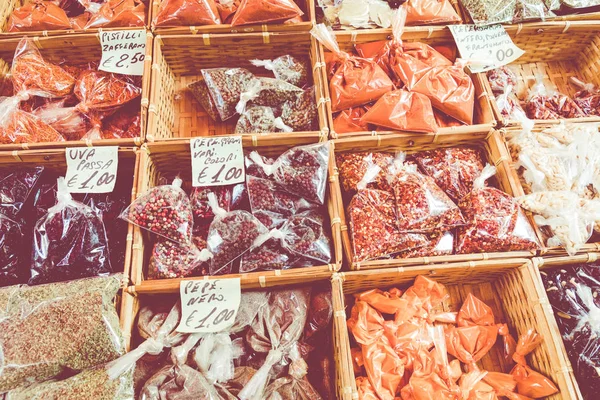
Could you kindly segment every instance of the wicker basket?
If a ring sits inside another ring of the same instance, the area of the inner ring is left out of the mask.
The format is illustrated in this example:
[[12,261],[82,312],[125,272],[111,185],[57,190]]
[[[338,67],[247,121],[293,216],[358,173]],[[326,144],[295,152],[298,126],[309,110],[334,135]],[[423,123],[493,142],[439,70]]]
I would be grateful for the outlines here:
[[41,31],[19,32],[7,32],[9,19],[10,16],[14,10],[28,3],[33,2],[33,0],[3,0],[0,3],[0,38],[5,37],[21,37],[25,35],[32,36],[41,36],[45,37],[50,36],[54,36],[80,34],[92,34],[104,31],[131,30],[148,28],[149,16],[148,9],[146,9],[146,25],[138,27],[96,28],[84,30],[75,30],[71,29],[67,30],[51,30]]
[[[509,159],[505,153],[504,144],[498,132],[467,136],[460,134],[427,134],[371,136],[372,137],[338,139],[334,141],[335,154],[362,152],[388,152],[405,151],[409,153],[446,147],[455,147],[463,145],[475,146],[483,150],[487,162],[497,167],[495,178],[500,189],[511,195],[515,195],[511,181],[513,177],[510,173]],[[451,262],[472,261],[517,258],[527,258],[535,255],[535,251],[521,251],[494,253],[465,254],[399,259],[376,260],[361,262],[352,262],[354,257],[349,226],[346,216],[346,208],[349,200],[342,197],[342,188],[338,188],[335,192],[341,195],[337,198],[337,206],[341,220],[342,241],[344,249],[345,259],[351,270],[363,270],[434,264],[441,264]],[[530,223],[534,225],[532,220],[528,215]]]
[[[101,52],[99,34],[79,35],[44,37],[32,37],[33,41],[40,50],[43,57],[47,61],[59,64],[65,62],[69,65],[78,66],[86,66],[91,62],[100,62]],[[86,145],[91,146],[123,146],[128,147],[141,145],[145,138],[150,80],[150,72],[152,57],[152,36],[149,32],[147,38],[144,72],[142,83],[141,108],[141,130],[138,138],[109,139],[80,141],[49,142],[22,144],[6,144],[0,145],[0,150],[41,149],[61,148]],[[15,51],[21,38],[0,40],[0,75],[9,75]]]
[[[41,166],[54,172],[62,174],[66,173],[66,155],[65,150],[53,149],[55,150],[25,150],[8,152],[0,151],[0,168],[15,168],[27,166]],[[119,148],[119,167],[118,174],[132,175],[132,200],[136,197],[137,180],[140,158],[139,153],[139,149],[133,148]],[[126,242],[125,262],[123,268],[124,277],[122,286],[127,288],[131,283],[129,279],[131,264],[133,236],[133,225],[129,224]],[[113,266],[116,272],[118,270],[117,266]]]
[[215,34],[232,33],[236,34],[270,32],[281,32],[286,33],[308,31],[312,28],[315,20],[315,4],[314,0],[293,0],[305,14],[302,16],[303,22],[292,24],[276,23],[243,25],[239,26],[233,26],[229,24],[194,26],[170,27],[154,27],[152,22],[158,13],[160,5],[163,0],[149,0],[152,3],[151,10],[150,24],[154,33],[159,34]]
[[[225,122],[214,122],[186,88],[201,77],[201,69],[223,67],[243,67],[259,75],[269,76],[265,69],[254,67],[249,61],[253,59],[271,59],[288,54],[310,63],[315,69],[319,66],[316,41],[307,32],[292,34],[273,34],[269,33],[240,35],[208,35],[157,36],[154,45],[154,63],[152,67],[152,88],[149,111],[150,112],[147,138],[149,142],[200,136],[223,135],[233,133],[237,120],[236,116]],[[318,107],[319,131],[264,135],[255,135],[257,142],[262,143],[269,138],[278,138],[287,143],[292,143],[309,138],[314,142],[325,139],[328,133],[324,103],[320,98],[322,87],[321,74],[312,72]]]
[[[328,265],[272,271],[255,272],[231,275],[228,276],[240,277],[244,285],[249,288],[278,286],[289,284],[297,284],[312,279],[326,279],[341,268],[342,256],[340,221],[334,199],[336,198],[335,191],[338,187],[337,182],[337,175],[334,171],[333,150],[331,156],[329,172],[329,189],[326,196],[332,235],[332,263]],[[137,193],[142,194],[155,185],[162,178],[171,179],[181,172],[185,184],[190,182],[190,161],[189,140],[169,143],[151,144],[146,145],[146,152],[142,152]],[[134,233],[131,279],[135,287],[130,288],[132,293],[178,293],[181,279],[144,280],[152,245],[149,236],[139,228],[135,226]],[[293,146],[285,145],[272,145],[266,144],[255,148],[261,155],[276,156]],[[211,279],[211,277],[192,277],[191,279]],[[229,277],[226,275],[215,278]]]
[[[385,289],[391,287],[405,288],[411,285],[417,275],[424,275],[446,285],[450,298],[445,307],[449,310],[458,311],[467,293],[472,293],[491,307],[497,322],[507,322],[512,334],[522,334],[532,327],[544,338],[544,342],[528,357],[529,365],[535,370],[549,377],[560,388],[560,393],[547,398],[553,400],[574,400],[580,398],[563,348],[557,347],[555,328],[548,319],[543,303],[544,299],[540,296],[536,286],[539,280],[532,263],[524,259],[515,259],[506,261],[485,261],[465,263],[447,264],[432,270],[426,266],[408,269],[363,271],[335,274],[333,278],[334,293],[340,296],[334,299],[334,321],[339,344],[336,348],[340,353],[335,357],[343,363],[337,367],[341,385],[338,389],[344,400],[356,399],[358,395],[350,354],[350,335],[345,324],[353,304],[346,303],[351,294],[376,288]],[[501,341],[478,363],[484,370],[507,372],[502,359]]]
[[[448,133],[470,135],[490,132],[496,123],[491,108],[485,88],[485,77],[481,74],[471,74],[475,89],[474,125],[438,129],[440,134]],[[421,42],[431,45],[438,45],[454,49],[456,48],[453,37],[448,29],[443,27],[416,28],[406,27],[401,39],[408,42]],[[341,50],[350,53],[354,53],[354,45],[358,44],[391,39],[391,29],[371,29],[362,31],[342,32],[336,32],[336,37]],[[327,100],[327,116],[332,138],[370,135],[371,132],[344,133],[338,134],[333,129],[333,120],[330,91],[326,68],[321,68],[322,81],[326,83],[324,87],[324,95]],[[324,62],[326,49],[320,44],[320,60]],[[377,134],[398,134],[398,132],[377,131]]]
[[[569,78],[574,77],[600,87],[600,79],[598,72],[600,65],[600,22],[587,22],[583,21],[571,22],[566,21],[541,24],[527,24],[515,26],[507,26],[506,29],[516,46],[524,50],[525,54],[509,66],[517,77],[516,96],[522,101],[526,101],[530,88],[536,83],[536,75],[542,75],[545,86],[549,89],[556,89],[560,92],[571,97],[579,90],[569,82]],[[505,118],[501,114],[486,76],[485,84],[496,120],[503,126],[520,126],[519,122]],[[566,119],[571,122],[581,122],[600,121],[600,117]],[[558,123],[560,120],[536,120],[535,123]]]

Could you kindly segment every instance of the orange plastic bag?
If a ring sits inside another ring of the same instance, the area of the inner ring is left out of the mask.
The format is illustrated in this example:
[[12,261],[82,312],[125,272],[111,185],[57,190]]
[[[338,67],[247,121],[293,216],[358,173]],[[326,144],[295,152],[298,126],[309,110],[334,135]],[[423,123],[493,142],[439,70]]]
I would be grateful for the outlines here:
[[446,24],[460,23],[461,20],[449,0],[410,0],[405,3],[407,8],[407,16],[406,25]]
[[71,25],[65,11],[50,1],[46,1],[36,0],[14,10],[9,18],[7,32],[14,32],[39,31],[52,30],[61,30],[70,29]]
[[360,344],[368,344],[376,341],[383,336],[383,317],[373,308],[365,302],[357,301],[352,309],[350,318],[347,322],[347,326],[354,336],[356,341]]
[[358,391],[358,400],[380,400],[375,391],[368,378],[360,376],[356,378],[356,383]]
[[217,8],[219,11],[221,21],[225,24],[230,24],[231,21],[240,3],[240,0],[215,0],[216,2]]
[[210,25],[221,24],[219,10],[214,0],[163,0],[159,7],[158,12],[153,21],[154,27],[168,27],[187,26]]
[[393,90],[394,85],[383,69],[372,60],[352,56],[340,50],[334,33],[322,24],[318,24],[310,32],[329,50],[342,60],[341,64],[329,82],[332,111],[337,112],[365,104],[377,100],[386,93]]
[[381,400],[393,400],[404,375],[404,367],[399,357],[391,346],[383,341],[380,340],[373,343],[362,346],[363,356],[366,371],[374,390]]
[[454,127],[462,126],[465,125],[461,122],[449,116],[444,113],[437,110],[434,110],[434,115],[436,123],[439,128]]
[[395,130],[421,132],[425,133],[437,131],[437,126],[430,100],[425,95],[400,89],[386,93],[379,99],[361,119],[362,124],[372,124],[388,128]]
[[233,26],[253,24],[262,24],[272,22],[288,20],[303,15],[303,12],[293,0],[242,0],[231,22]]
[[394,288],[385,292],[378,289],[374,289],[364,292],[363,292],[356,296],[357,300],[365,302],[378,311],[385,314],[395,314],[398,309],[403,306],[403,302],[400,298],[402,292],[398,289]]
[[520,336],[517,345],[516,350],[512,358],[517,364],[510,373],[514,378],[517,384],[517,392],[521,395],[533,398],[540,398],[550,396],[558,392],[558,389],[550,379],[528,367],[525,358],[525,356],[535,349],[542,341],[542,337],[531,329],[524,334]]
[[144,3],[139,0],[109,0],[102,5],[98,12],[94,14],[84,29],[96,28],[121,27],[141,27],[145,26],[145,17],[146,9]]
[[363,105],[365,106],[360,106],[346,110],[341,111],[333,120],[333,130],[337,133],[344,133],[363,132],[369,130],[368,124],[361,119],[364,114],[370,109],[371,105]]
[[91,13],[87,12],[84,12],[84,13],[76,17],[69,18],[70,24],[71,29],[78,30],[83,30],[89,21],[91,17]]
[[461,122],[469,125],[473,124],[474,104],[474,98],[475,92],[473,83],[469,75],[463,70],[462,62],[458,62],[452,66],[434,67],[427,71],[412,88],[413,91],[424,94],[429,97],[434,107]]

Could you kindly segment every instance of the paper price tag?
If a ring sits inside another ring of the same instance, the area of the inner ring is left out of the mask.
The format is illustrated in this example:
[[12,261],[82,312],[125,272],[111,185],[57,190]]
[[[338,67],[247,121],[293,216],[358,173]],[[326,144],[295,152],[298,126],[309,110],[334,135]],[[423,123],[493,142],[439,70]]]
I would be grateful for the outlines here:
[[118,166],[118,146],[109,146],[105,147],[94,147],[66,148],[67,171],[65,179],[70,193],[108,193],[113,191],[116,181]]
[[210,333],[219,332],[227,329],[233,325],[241,302],[241,286],[239,277],[232,279],[198,280],[186,280],[180,282],[180,296],[182,308],[182,316],[177,331],[184,333]]
[[455,39],[459,51],[462,58],[471,61],[478,63],[469,67],[472,72],[485,72],[513,62],[524,54],[524,51],[516,46],[502,25],[501,24],[486,26],[464,25],[451,25],[449,27]]
[[102,50],[102,57],[100,63],[99,69],[104,71],[129,75],[143,75],[146,50],[146,30],[129,30],[127,31],[119,31],[101,32],[100,39]]
[[201,137],[195,138],[190,141],[190,145],[192,166],[192,183],[194,187],[200,187],[226,185],[244,182],[245,178],[244,159],[241,136],[229,136],[225,137]]

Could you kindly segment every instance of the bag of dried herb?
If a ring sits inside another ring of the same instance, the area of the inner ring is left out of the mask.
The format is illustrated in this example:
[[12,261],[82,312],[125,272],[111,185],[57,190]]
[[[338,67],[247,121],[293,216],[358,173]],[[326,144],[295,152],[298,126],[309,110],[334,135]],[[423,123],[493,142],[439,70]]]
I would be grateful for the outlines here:
[[212,69],[204,69],[201,71],[206,85],[212,101],[217,110],[221,120],[225,121],[232,117],[236,114],[236,106],[240,100],[240,96],[246,89],[248,84],[255,76],[249,71],[242,68],[216,68]]
[[49,209],[46,215],[37,222],[33,232],[34,238],[33,262],[29,284],[37,284],[62,281],[107,274],[112,271],[105,227],[101,216],[90,207],[78,202],[74,201],[69,192],[65,180],[61,177],[58,181],[57,204]]
[[193,227],[193,217],[192,206],[189,198],[181,186],[183,182],[180,178],[176,178],[171,185],[163,185],[154,187],[139,197],[121,214],[121,218],[153,233],[179,243],[187,243],[191,240]]
[[3,355],[3,367],[0,371],[0,392],[5,392],[27,384],[46,381],[60,375],[68,370],[80,371],[114,360],[124,353],[124,344],[113,300],[121,285],[122,275],[118,274],[105,277],[99,277],[35,286],[13,286],[0,289],[0,349]]
[[298,87],[302,87],[308,83],[308,68],[306,63],[297,59],[290,55],[284,55],[272,60],[251,60],[252,64],[258,67],[263,67],[268,70],[273,72],[276,78],[287,82]]
[[273,164],[267,164],[257,152],[253,152],[248,156],[255,164],[267,177],[271,177],[276,182],[286,191],[301,197],[311,202],[320,204],[324,204],[329,162],[329,157],[330,145],[328,141],[323,143],[294,147],[279,156]]
[[24,246],[25,233],[21,223],[17,222],[0,213],[0,286],[7,286],[27,282],[27,267],[24,268],[25,261],[28,254],[23,250]]
[[254,77],[247,85],[245,91],[241,93],[239,102],[236,106],[236,113],[243,114],[248,104],[273,107],[279,107],[285,102],[295,100],[299,94],[303,93],[302,89],[282,80],[272,78],[260,77]]
[[15,218],[22,208],[42,174],[44,167],[40,166],[31,168],[20,168],[15,171],[14,169],[3,169],[0,173],[0,214],[4,215],[11,218]]
[[295,131],[310,131],[315,130],[318,115],[317,106],[315,99],[315,87],[311,87],[298,94],[294,100],[286,101],[281,108],[281,118],[285,124],[291,127]]
[[273,109],[267,106],[251,106],[243,111],[235,127],[234,134],[265,133],[272,133],[281,131],[288,133],[293,131],[293,128],[285,124],[281,117],[275,117]]
[[486,252],[502,252],[526,250],[534,250],[539,248],[539,243],[533,230],[516,200],[512,197],[498,189],[485,186],[485,181],[496,173],[496,168],[490,165],[486,165],[479,176],[474,180],[472,192],[459,202],[459,206],[465,218],[467,224],[463,227],[458,228],[457,233],[456,254],[468,254]]

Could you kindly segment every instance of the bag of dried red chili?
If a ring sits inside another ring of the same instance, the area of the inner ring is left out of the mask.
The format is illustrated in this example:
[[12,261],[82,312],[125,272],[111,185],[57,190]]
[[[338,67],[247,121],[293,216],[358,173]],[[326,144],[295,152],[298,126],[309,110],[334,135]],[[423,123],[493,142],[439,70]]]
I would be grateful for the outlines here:
[[171,185],[165,185],[153,187],[145,193],[141,195],[126,209],[121,213],[120,218],[158,235],[179,243],[188,243],[192,240],[193,220],[192,206],[190,200],[185,192],[181,187],[183,182],[180,178],[176,178]]
[[[49,125],[45,123],[33,114],[18,109],[11,111],[8,115],[4,115],[0,109],[0,144],[18,144],[31,143],[58,142],[66,141],[64,137]],[[0,102],[0,108],[3,106]]]
[[412,155],[412,158],[424,173],[434,179],[437,185],[456,202],[467,196],[472,190],[474,180],[479,177],[484,167],[483,159],[480,150],[470,147],[452,147],[420,152]]
[[466,226],[458,228],[457,233],[456,254],[466,254],[486,252],[502,252],[526,250],[534,250],[539,248],[539,243],[530,224],[518,203],[514,198],[496,188],[485,186],[485,181],[496,173],[496,168],[488,164],[484,168],[480,175],[473,181],[473,191],[459,202],[459,206],[462,211],[466,221]]
[[177,243],[160,237],[154,245],[148,267],[147,279],[165,279],[180,278],[194,276],[203,276],[208,274],[208,264],[203,260],[202,249],[206,249],[206,242],[201,236],[194,236],[192,242],[184,244]]
[[219,13],[215,0],[162,0],[159,7],[157,14],[154,18],[152,23],[154,27],[170,27],[187,26],[210,25],[216,25],[221,24]]
[[145,27],[146,9],[144,3],[139,0],[107,0],[91,18],[84,29],[97,28],[120,27]]
[[[386,169],[393,161],[394,157],[388,153],[375,152],[377,153],[342,153],[336,155],[336,161],[340,177],[340,182],[345,192],[350,193],[358,190],[358,184],[364,179],[368,172],[375,175],[368,177],[365,187],[377,189],[386,190],[388,186],[385,174],[379,171]],[[374,166],[379,167],[379,170],[373,169]]]
[[362,116],[361,123],[372,124],[394,130],[421,132],[425,133],[436,132],[438,128],[435,119],[431,102],[427,96],[414,92],[399,89],[385,94]]
[[304,13],[293,0],[242,0],[238,7],[236,12],[231,22],[231,25],[265,24],[271,22],[280,22],[304,15]]
[[50,1],[35,0],[32,2],[28,3],[21,7],[15,9],[9,17],[7,32],[14,32],[39,31],[52,30],[64,30],[70,28],[70,22],[64,10],[59,7]]
[[241,94],[246,90],[249,83],[255,76],[245,68],[214,68],[212,69],[204,69],[201,71],[206,85],[212,101],[217,110],[221,120],[225,121],[232,117],[236,114],[236,106],[240,99]]
[[416,165],[404,165],[405,153],[399,153],[394,160],[393,164],[387,171],[387,179],[393,191],[396,205],[398,229],[402,232],[430,232],[450,229],[464,224],[464,220],[458,207],[437,185],[432,178],[417,171]]
[[500,94],[496,98],[496,103],[501,114],[504,118],[508,118],[512,120],[516,120],[521,121],[527,118],[525,111],[522,107],[519,100],[512,90],[513,88],[510,84],[504,88],[504,92]]
[[518,84],[517,78],[515,73],[507,66],[502,66],[498,68],[487,72],[487,77],[491,88],[494,93],[503,93],[506,87],[510,85],[512,88],[516,88]]
[[574,101],[568,96],[553,89],[548,89],[543,82],[543,75],[537,75],[535,84],[530,90],[529,96],[526,107],[527,116],[531,119],[544,119],[577,118],[585,117],[584,113]]
[[329,162],[329,157],[330,145],[328,141],[323,143],[294,147],[279,156],[273,164],[267,164],[257,152],[252,152],[249,157],[264,173],[267,177],[271,177],[276,182],[286,191],[301,197],[311,202],[320,204],[324,204]]
[[600,91],[593,83],[585,83],[574,77],[570,77],[570,82],[580,90],[574,94],[574,102],[579,106],[586,116],[596,116],[600,115]]
[[463,123],[470,125],[473,123],[474,105],[475,92],[473,83],[470,77],[464,70],[464,61],[458,59],[454,66],[433,67],[427,71],[412,88],[413,91],[423,94],[430,98],[432,106]]
[[426,243],[421,247],[399,252],[391,255],[392,258],[399,259],[440,256],[453,254],[454,246],[454,234],[451,232],[446,232],[444,233],[436,233],[424,235],[426,238]]
[[443,24],[445,25],[462,22],[460,18],[449,0],[410,0],[405,3],[405,7],[407,7],[407,25]]
[[118,109],[120,110],[102,120],[102,139],[136,138],[141,136],[141,116],[140,111],[141,107],[139,101],[133,101]]
[[394,85],[384,70],[373,60],[357,57],[340,50],[334,32],[323,24],[319,24],[311,30],[311,34],[329,50],[342,60],[334,75],[330,80],[329,84],[331,99],[332,111],[335,112],[344,110],[374,101],[393,89]]

